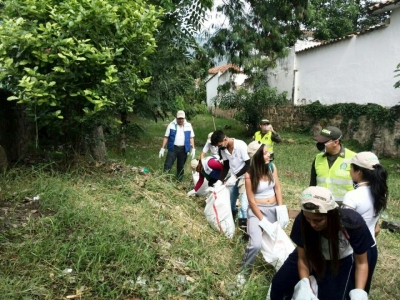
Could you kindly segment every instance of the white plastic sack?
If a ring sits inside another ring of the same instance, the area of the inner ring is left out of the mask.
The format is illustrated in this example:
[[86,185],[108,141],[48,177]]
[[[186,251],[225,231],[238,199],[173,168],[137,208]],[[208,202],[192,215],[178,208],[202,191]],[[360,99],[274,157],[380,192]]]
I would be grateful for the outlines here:
[[206,200],[206,205],[204,211],[207,220],[213,229],[223,233],[229,238],[233,238],[235,230],[235,226],[231,210],[230,198],[230,194],[229,190],[224,184],[219,187],[215,188],[209,188],[211,192],[210,196]]
[[[209,195],[211,193],[206,190],[209,188],[208,185],[208,181],[205,177],[202,185],[195,194],[200,197],[205,197]],[[200,174],[197,172],[193,172],[192,170],[192,174],[194,185],[195,187],[199,179]]]
[[276,239],[271,238],[271,236],[267,233],[263,231],[261,249],[260,251],[266,261],[275,267],[277,272],[288,256],[295,248],[292,242],[285,232],[280,226],[277,222],[271,224],[274,228],[274,235]]

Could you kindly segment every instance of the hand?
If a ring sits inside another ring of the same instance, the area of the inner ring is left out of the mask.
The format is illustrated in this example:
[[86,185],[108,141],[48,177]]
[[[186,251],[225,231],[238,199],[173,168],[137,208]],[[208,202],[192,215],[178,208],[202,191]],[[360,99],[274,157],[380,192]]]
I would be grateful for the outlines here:
[[275,229],[272,223],[268,221],[264,216],[259,222],[259,225],[262,229],[264,231],[274,240],[276,239]]
[[350,291],[349,295],[351,300],[368,300],[368,296],[367,292],[361,289],[354,289]]
[[236,183],[237,179],[235,175],[233,173],[227,181],[226,180],[226,185],[227,187],[232,186],[234,186]]
[[191,158],[194,159],[195,157],[195,148],[192,148],[191,154]]
[[289,221],[288,211],[286,205],[280,205],[276,207],[276,214],[277,220],[283,230],[284,229],[288,226]]
[[196,191],[193,189],[187,193],[187,196],[190,197],[196,195]]
[[292,299],[301,299],[314,300],[318,300],[311,287],[310,279],[308,278],[303,278],[296,284],[293,295]]
[[219,179],[216,183],[215,182],[213,186],[215,187],[213,188],[217,188],[223,185],[222,181],[220,180]]
[[163,148],[161,148],[159,154],[159,158],[163,157],[164,155],[165,149]]

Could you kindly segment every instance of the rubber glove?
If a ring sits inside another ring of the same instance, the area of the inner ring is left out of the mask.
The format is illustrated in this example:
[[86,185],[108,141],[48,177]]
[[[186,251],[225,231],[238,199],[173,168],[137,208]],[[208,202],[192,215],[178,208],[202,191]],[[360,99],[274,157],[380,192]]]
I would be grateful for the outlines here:
[[235,185],[237,180],[236,176],[232,174],[226,182],[226,186],[229,187],[229,186],[233,186]]
[[277,220],[283,230],[284,229],[288,226],[289,221],[288,211],[286,205],[280,205],[276,207],[276,214]]
[[196,191],[193,189],[187,193],[187,196],[190,197],[196,195]]
[[272,223],[268,221],[264,216],[259,222],[259,225],[262,229],[264,231],[274,240],[276,239],[276,236],[275,229]]
[[191,158],[194,159],[195,157],[195,148],[192,148],[191,154]]
[[361,289],[354,289],[350,291],[349,295],[351,300],[368,300],[368,295],[366,291]]
[[159,154],[159,158],[163,157],[164,155],[165,149],[163,148],[161,148]]
[[292,300],[318,300],[311,287],[311,283],[309,278],[303,278],[296,284],[293,295]]
[[222,181],[221,180],[217,180],[219,181],[215,182],[213,186],[215,187],[213,188],[217,188],[223,185]]

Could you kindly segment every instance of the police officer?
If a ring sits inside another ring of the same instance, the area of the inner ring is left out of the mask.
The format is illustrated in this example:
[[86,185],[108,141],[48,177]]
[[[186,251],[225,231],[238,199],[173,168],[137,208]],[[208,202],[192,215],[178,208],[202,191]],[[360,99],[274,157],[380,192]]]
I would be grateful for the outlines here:
[[273,127],[268,119],[262,119],[260,122],[260,131],[257,131],[254,135],[252,140],[259,141],[267,146],[267,149],[270,154],[271,160],[271,162],[274,158],[274,143],[280,143],[282,140],[278,133],[274,131]]
[[322,129],[319,135],[313,139],[317,142],[316,147],[321,151],[316,157],[312,164],[311,173],[310,186],[319,186],[327,188],[331,191],[337,203],[341,205],[346,192],[353,189],[353,183],[350,174],[350,164],[344,162],[345,159],[351,159],[356,153],[346,148],[341,144],[342,134],[341,130],[338,128],[333,126],[329,126]]

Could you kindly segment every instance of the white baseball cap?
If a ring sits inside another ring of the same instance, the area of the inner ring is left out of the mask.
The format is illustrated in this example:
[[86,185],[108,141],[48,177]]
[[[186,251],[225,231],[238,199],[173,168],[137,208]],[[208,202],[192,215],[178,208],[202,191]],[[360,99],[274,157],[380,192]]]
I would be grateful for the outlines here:
[[350,163],[369,170],[374,170],[374,166],[378,164],[379,164],[379,160],[377,156],[373,153],[368,151],[364,151],[366,152],[361,152],[355,155],[352,159],[348,159],[343,161],[345,163]]
[[300,200],[300,205],[302,210],[313,213],[325,213],[338,207],[339,207],[335,201],[333,196],[330,190],[324,187],[316,186],[310,186],[301,193]]
[[185,118],[185,112],[183,110],[179,110],[177,113],[176,118]]

